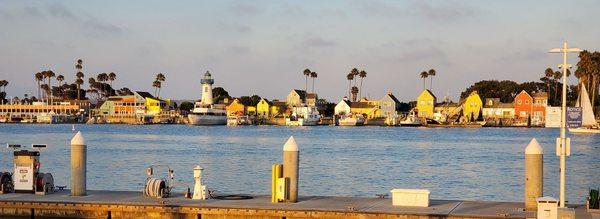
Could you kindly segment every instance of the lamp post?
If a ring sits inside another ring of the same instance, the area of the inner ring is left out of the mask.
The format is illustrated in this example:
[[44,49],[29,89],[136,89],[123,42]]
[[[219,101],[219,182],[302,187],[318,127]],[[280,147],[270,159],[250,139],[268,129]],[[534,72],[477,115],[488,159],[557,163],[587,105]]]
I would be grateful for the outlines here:
[[567,53],[578,53],[584,50],[577,48],[568,48],[567,42],[565,41],[562,48],[555,48],[550,50],[549,53],[562,53],[563,57],[563,63],[557,66],[563,70],[562,84],[562,99],[560,135],[559,139],[557,139],[557,149],[557,153],[560,157],[560,207],[565,207],[565,195],[566,173],[566,169],[567,143],[570,139],[566,138],[566,114],[567,106],[566,108],[567,82],[567,69],[571,67],[571,65],[567,63]]

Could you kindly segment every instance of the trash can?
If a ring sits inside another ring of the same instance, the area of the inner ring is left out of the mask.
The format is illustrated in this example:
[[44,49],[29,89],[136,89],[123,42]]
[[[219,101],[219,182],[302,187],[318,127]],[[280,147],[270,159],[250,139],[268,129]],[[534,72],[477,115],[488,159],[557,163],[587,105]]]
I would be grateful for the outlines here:
[[557,219],[558,217],[558,200],[554,198],[546,196],[547,197],[541,197],[536,199],[538,209],[537,212],[537,219]]

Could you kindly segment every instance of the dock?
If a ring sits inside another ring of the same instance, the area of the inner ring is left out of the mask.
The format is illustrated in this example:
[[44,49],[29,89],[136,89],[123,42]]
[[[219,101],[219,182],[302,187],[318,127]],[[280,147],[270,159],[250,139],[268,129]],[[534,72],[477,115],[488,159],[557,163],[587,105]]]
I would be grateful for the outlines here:
[[[183,194],[174,194],[173,197],[160,199],[144,197],[141,192],[129,191],[110,191],[88,190],[88,196],[77,197],[71,196],[68,189],[51,194],[43,195],[13,193],[0,195],[0,218],[51,218],[55,217],[70,218],[217,218],[316,218],[524,218],[534,215],[530,211],[528,216],[523,210],[523,203],[510,202],[470,201],[446,200],[431,200],[429,207],[402,207],[392,206],[391,199],[385,198],[302,196],[298,203],[270,203],[270,195],[258,195],[246,200],[220,200],[216,199],[200,200],[195,200],[184,198]],[[594,217],[586,211],[584,206],[570,206],[576,208],[577,218],[600,218],[600,214]]]

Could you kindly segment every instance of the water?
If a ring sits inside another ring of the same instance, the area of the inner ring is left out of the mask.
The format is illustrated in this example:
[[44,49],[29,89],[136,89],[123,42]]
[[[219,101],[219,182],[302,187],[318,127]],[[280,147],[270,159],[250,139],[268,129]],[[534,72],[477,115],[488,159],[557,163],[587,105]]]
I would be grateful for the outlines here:
[[[230,193],[270,194],[271,164],[281,162],[283,144],[291,134],[295,136],[301,151],[300,174],[300,195],[360,196],[371,197],[378,193],[385,193],[394,188],[426,188],[432,191],[431,198],[440,199],[491,200],[498,201],[523,201],[524,179],[524,148],[532,137],[537,138],[545,150],[544,183],[544,194],[558,198],[559,170],[559,159],[555,154],[554,142],[559,129],[495,128],[467,129],[375,127],[294,127],[266,126],[232,127],[221,126],[203,127],[176,125],[131,126],[124,125],[75,125],[83,133],[88,145],[88,189],[101,190],[142,190],[145,177],[145,167],[154,164],[168,165],[175,170],[175,177],[180,183],[176,191],[182,191],[193,183],[192,169],[197,163],[205,169],[204,178],[210,189]],[[56,185],[69,185],[70,173],[69,141],[73,135],[70,125],[0,124],[0,143],[29,145],[33,143],[44,143],[50,146],[41,154],[42,172],[51,172],[54,176]],[[574,135],[572,139],[572,153],[567,162],[567,198],[572,203],[584,203],[588,187],[600,188],[600,135]],[[12,152],[4,147],[0,152],[0,171],[11,171]],[[159,173],[164,174],[166,169],[155,169]]]

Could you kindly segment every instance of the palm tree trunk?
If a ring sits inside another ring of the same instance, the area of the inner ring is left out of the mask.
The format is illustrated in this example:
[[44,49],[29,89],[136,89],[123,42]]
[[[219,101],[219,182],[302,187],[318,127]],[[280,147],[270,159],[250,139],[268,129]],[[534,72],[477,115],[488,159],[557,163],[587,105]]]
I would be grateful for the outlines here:
[[432,86],[433,74],[430,78],[430,91],[432,88]]
[[40,85],[41,87],[40,82],[39,80],[36,80],[38,85],[37,87],[38,91],[38,98],[42,97],[41,96]]
[[362,99],[362,90],[363,78],[361,77],[360,85],[359,94],[359,99]]
[[77,84],[77,100],[80,100],[80,84]]
[[316,92],[314,90],[314,84],[315,80],[314,82],[315,78],[312,78],[312,93]]
[[307,90],[307,88],[308,84],[307,86],[308,82],[308,76],[305,76],[305,93]]
[[425,86],[425,80],[427,79],[423,78],[423,89],[424,91],[426,87]]
[[349,80],[349,88],[348,99],[350,99],[351,95],[351,80]]

